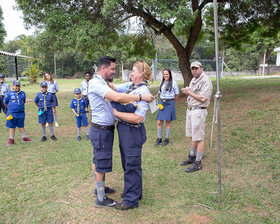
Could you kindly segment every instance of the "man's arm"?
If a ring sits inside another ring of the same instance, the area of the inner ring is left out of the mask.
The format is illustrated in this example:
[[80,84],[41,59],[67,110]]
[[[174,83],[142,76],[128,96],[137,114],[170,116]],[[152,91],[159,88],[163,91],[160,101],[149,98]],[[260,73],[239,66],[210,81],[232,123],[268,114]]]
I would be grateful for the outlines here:
[[123,120],[130,123],[139,124],[143,121],[144,118],[141,116],[137,114],[133,113],[120,112],[115,109],[113,109],[114,115],[122,120]]
[[128,103],[134,101],[140,101],[142,100],[148,102],[152,102],[152,101],[154,98],[155,97],[151,94],[146,94],[140,95],[142,94],[136,95],[123,93],[119,93],[112,90],[110,90],[105,94],[105,98],[109,100],[121,103]]
[[199,101],[204,103],[207,99],[200,96],[192,92],[190,88],[188,87],[184,87],[186,88],[182,88],[182,92],[187,95],[189,95],[195,99]]

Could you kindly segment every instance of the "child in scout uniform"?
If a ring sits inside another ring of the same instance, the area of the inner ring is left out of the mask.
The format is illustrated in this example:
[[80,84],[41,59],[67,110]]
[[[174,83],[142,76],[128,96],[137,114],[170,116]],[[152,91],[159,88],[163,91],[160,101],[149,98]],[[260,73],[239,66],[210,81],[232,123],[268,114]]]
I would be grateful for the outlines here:
[[7,118],[6,125],[9,129],[9,140],[6,146],[10,146],[10,145],[14,144],[14,142],[15,128],[18,127],[22,137],[22,141],[25,142],[32,142],[32,140],[28,138],[25,132],[24,126],[25,114],[25,109],[26,95],[24,91],[20,91],[20,81],[16,80],[14,81],[13,82],[13,91],[9,91],[5,96],[3,103],[7,108]]
[[88,118],[88,111],[86,102],[81,93],[82,93],[80,88],[75,88],[77,89],[74,89],[75,98],[73,99],[72,100],[70,107],[75,115],[76,115],[77,131],[78,135],[77,140],[80,141],[81,139],[81,128],[83,122],[83,126],[86,127],[87,137],[88,141],[89,139]]
[[37,93],[36,98],[35,96],[34,102],[38,108],[38,120],[40,125],[41,123],[41,127],[43,138],[42,136],[41,142],[43,142],[47,140],[46,135],[46,121],[49,125],[49,128],[52,140],[56,141],[58,139],[54,136],[53,125],[54,120],[53,116],[53,112],[51,106],[52,102],[54,101],[53,97],[51,93],[47,92],[48,85],[45,81],[40,84],[40,86],[41,92]]
[[2,109],[5,114],[7,113],[7,109],[3,102],[4,98],[6,94],[6,93],[10,91],[10,87],[9,84],[5,83],[4,80],[4,75],[0,73],[0,112],[1,114]]

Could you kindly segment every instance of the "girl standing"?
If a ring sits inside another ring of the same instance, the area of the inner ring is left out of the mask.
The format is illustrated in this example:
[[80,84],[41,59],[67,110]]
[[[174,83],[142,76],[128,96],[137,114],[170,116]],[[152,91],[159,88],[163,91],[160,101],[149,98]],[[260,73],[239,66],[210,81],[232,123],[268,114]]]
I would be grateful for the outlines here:
[[56,93],[57,93],[59,89],[57,83],[53,78],[51,74],[47,72],[43,76],[43,81],[46,81],[48,85],[48,87],[47,92],[48,92],[52,93],[53,97],[53,101],[52,106],[53,113],[55,124],[56,127],[60,126],[59,125],[57,121],[56,108],[58,105],[57,96],[56,98]]
[[[169,138],[171,133],[171,122],[176,119],[175,101],[178,99],[179,95],[179,91],[177,82],[173,80],[171,70],[169,69],[164,69],[163,72],[163,78],[159,87],[158,93],[160,94],[160,104],[163,106],[158,110],[157,121],[157,131],[158,137],[156,141],[155,146],[160,145],[158,144],[162,143],[162,146],[166,146],[169,142]],[[162,142],[162,136],[163,122],[166,121],[166,137],[163,143]]]

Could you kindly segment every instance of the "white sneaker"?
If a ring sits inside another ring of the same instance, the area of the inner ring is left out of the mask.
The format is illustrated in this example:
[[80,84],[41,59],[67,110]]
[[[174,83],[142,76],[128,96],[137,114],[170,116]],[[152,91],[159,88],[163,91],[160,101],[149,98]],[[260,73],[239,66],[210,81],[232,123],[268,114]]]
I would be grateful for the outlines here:
[[46,123],[46,127],[48,127],[48,123]]
[[59,126],[58,122],[55,122],[55,127],[59,127]]

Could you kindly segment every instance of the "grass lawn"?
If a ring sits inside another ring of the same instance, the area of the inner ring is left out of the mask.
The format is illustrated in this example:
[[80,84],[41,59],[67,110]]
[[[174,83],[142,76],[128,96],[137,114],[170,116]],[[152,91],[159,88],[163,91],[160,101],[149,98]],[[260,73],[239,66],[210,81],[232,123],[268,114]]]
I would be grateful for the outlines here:
[[[41,143],[41,130],[37,118],[37,109],[33,101],[36,94],[39,90],[39,84],[22,86],[27,95],[25,128],[28,135],[33,141],[32,143],[22,143],[18,129],[16,130],[15,145],[8,147],[4,146],[8,140],[8,130],[5,126],[5,114],[0,114],[1,139],[0,150],[1,161],[0,184],[0,223],[280,223],[280,158],[279,154],[280,136],[280,79],[244,80],[229,77],[221,80],[222,162],[222,202],[218,204],[217,185],[217,141],[214,137],[214,147],[210,149],[209,144],[213,111],[213,97],[209,108],[206,131],[206,145],[203,160],[203,170],[190,174],[184,173],[185,167],[180,166],[180,162],[187,157],[189,150],[189,140],[185,136],[185,125],[186,99],[182,95],[176,105],[177,115],[177,121],[173,123],[170,144],[165,147],[153,147],[156,137],[156,114],[148,114],[145,124],[147,131],[147,141],[143,148],[142,164],[143,172],[143,198],[140,202],[139,208],[127,211],[118,211],[114,209],[95,208],[93,192],[95,186],[91,171],[92,149],[90,142],[86,140],[86,134],[83,128],[81,143],[77,141],[75,118],[70,108],[74,88],[79,87],[82,80],[57,80],[60,90],[58,94],[59,107],[57,108],[59,127],[54,129],[58,142],[50,141],[48,128],[47,133],[48,141]],[[113,161],[113,172],[106,175],[106,185],[115,188],[117,192],[110,197],[119,201],[123,188],[123,174],[121,166],[117,132],[115,138]],[[151,91],[156,94],[157,88],[152,87]],[[216,85],[215,79],[212,84]]]

